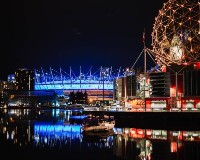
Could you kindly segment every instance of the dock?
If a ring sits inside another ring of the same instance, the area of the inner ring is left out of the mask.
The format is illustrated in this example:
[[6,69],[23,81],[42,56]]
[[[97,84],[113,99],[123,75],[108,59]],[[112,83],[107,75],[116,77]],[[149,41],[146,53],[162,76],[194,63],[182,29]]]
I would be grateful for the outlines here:
[[149,129],[147,128],[160,129],[181,130],[199,130],[200,128],[200,112],[193,111],[189,112],[169,112],[171,111],[165,112],[128,112],[118,111],[114,112],[104,111],[83,111],[83,114],[90,114],[94,116],[100,116],[105,115],[109,117],[110,116],[114,116],[115,121],[116,123],[116,127],[130,127],[128,128],[135,127],[144,128]]

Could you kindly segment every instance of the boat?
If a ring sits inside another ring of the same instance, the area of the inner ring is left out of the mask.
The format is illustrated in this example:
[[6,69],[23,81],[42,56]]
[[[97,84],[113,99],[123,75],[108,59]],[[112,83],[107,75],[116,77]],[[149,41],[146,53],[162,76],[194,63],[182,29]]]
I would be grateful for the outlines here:
[[109,136],[113,136],[114,135],[114,131],[113,129],[109,129],[111,130],[100,132],[89,132],[85,131],[87,132],[82,132],[82,137],[83,139],[81,140],[88,142],[105,142]]
[[112,121],[106,121],[98,122],[98,124],[94,125],[96,124],[91,125],[86,123],[86,124],[83,125],[81,129],[84,131],[82,132],[103,132],[108,131],[113,129],[115,125],[115,121],[114,120]]
[[109,107],[108,111],[122,111],[122,106],[119,104],[114,103]]

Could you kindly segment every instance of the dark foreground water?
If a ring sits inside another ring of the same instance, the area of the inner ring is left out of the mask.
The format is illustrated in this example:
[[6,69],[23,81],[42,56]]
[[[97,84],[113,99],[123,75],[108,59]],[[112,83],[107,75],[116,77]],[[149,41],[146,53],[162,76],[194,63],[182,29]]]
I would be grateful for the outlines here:
[[81,160],[79,159],[89,160],[134,160],[200,160],[200,131],[196,130],[196,129],[188,131],[182,130],[171,131],[167,130],[157,130],[150,128],[119,128],[115,127],[113,131],[100,134],[83,134],[81,128],[83,122],[82,115],[76,113],[72,113],[65,110],[53,110],[39,111],[37,112],[29,110],[14,110],[1,109],[0,114],[0,142],[1,156],[7,159],[45,160]]

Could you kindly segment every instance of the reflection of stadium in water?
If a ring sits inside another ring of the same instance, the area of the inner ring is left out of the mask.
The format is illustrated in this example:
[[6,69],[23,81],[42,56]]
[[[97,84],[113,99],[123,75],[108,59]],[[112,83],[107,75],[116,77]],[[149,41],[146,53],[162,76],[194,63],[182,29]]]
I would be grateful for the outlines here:
[[[71,124],[69,120],[70,116],[67,111],[66,113],[56,110],[52,111],[49,111],[42,113],[44,117],[48,118],[48,121],[39,121],[41,120],[39,115],[37,115],[38,119],[30,120],[30,116],[29,112],[24,112],[27,114],[22,114],[17,111],[7,112],[1,115],[0,130],[0,134],[1,138],[0,141],[4,138],[8,141],[19,147],[26,147],[27,145],[31,146],[35,148],[52,148],[75,149],[78,151],[80,151],[88,147],[94,146],[99,149],[106,148],[112,151],[115,156],[119,157],[128,158],[133,157],[138,158],[147,157],[151,158],[155,157],[165,159],[171,157],[177,157],[180,159],[184,159],[189,154],[194,159],[199,156],[196,151],[200,149],[200,131],[179,131],[157,130],[151,129],[129,128],[114,128],[114,133],[110,135],[106,136],[98,137],[99,141],[89,138],[85,139],[81,132],[81,124]],[[57,117],[57,121],[55,121],[55,117]],[[49,116],[45,116],[46,113]],[[79,146],[77,150],[77,145]],[[53,119],[49,119],[50,117]]]
[[[47,145],[50,147],[54,147],[58,145],[58,141],[59,141],[59,145],[63,147],[72,140],[76,140],[80,142],[78,143],[82,143],[84,136],[82,135],[81,124],[72,124],[74,125],[68,124],[54,124],[43,123],[39,124],[35,124],[34,127],[34,141],[36,146],[39,145]],[[99,141],[101,139],[104,143],[104,147],[111,147],[109,142],[112,141],[112,137],[109,137],[109,135],[106,137],[99,137]],[[100,147],[100,145],[102,146],[102,144],[98,144],[94,144]],[[89,139],[88,142],[90,142]]]

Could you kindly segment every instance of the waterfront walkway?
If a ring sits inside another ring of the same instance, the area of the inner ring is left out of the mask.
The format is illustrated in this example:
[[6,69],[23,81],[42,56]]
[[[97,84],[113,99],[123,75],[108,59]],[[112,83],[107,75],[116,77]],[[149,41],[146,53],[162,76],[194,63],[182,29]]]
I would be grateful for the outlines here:
[[110,117],[114,117],[114,118],[116,122],[116,126],[121,127],[119,126],[128,127],[139,127],[159,129],[166,128],[177,130],[185,129],[190,130],[192,127],[192,130],[197,129],[195,130],[200,130],[200,111],[198,110],[191,110],[193,109],[183,110],[174,109],[170,110],[141,110],[143,109],[127,111],[129,110],[115,111],[109,111],[101,109],[99,110],[81,110],[77,111],[73,110],[73,111],[68,110],[64,107],[60,108],[61,107],[51,107],[47,106],[43,107],[18,107],[14,106],[16,107],[1,108],[1,110],[19,109],[23,110],[24,109],[30,109],[36,111],[56,109],[72,112],[79,112],[83,115],[88,115],[97,117],[99,116]]

